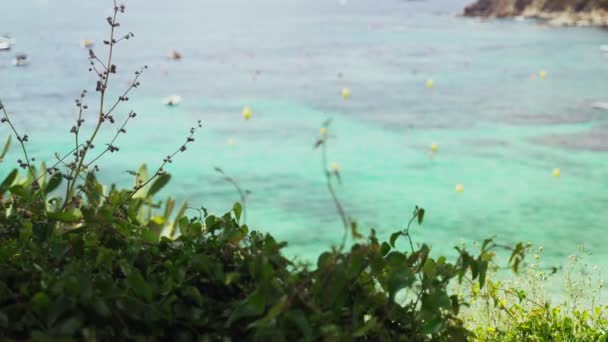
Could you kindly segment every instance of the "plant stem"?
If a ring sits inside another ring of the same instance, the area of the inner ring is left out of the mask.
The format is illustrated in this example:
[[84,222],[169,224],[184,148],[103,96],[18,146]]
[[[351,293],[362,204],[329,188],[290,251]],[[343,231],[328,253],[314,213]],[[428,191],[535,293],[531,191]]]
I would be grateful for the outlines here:
[[92,145],[94,140],[97,135],[104,120],[104,113],[103,111],[106,91],[111,72],[109,68],[111,67],[114,43],[114,36],[116,19],[118,11],[118,7],[116,5],[116,1],[114,0],[114,11],[111,23],[111,30],[109,44],[108,62],[104,67],[106,68],[105,75],[106,75],[103,86],[100,90],[100,101],[98,122],[92,134],[85,144],[83,154],[80,158],[76,167],[70,174],[71,177],[74,181],[68,186],[65,201],[63,206],[64,210],[70,200],[70,198],[74,190],[75,184],[84,162],[86,156]]
[[345,246],[349,228],[349,221],[347,217],[344,209],[341,203],[338,198],[331,181],[331,175],[328,169],[327,156],[327,138],[323,137],[321,142],[322,160],[322,166],[326,180],[326,184],[329,192],[335,205],[344,227],[344,233],[339,249],[343,250]]
[[10,119],[10,118],[2,101],[0,101],[0,107],[2,110],[5,118],[11,129],[16,136],[19,143],[21,147],[24,157],[26,161],[26,165],[33,179],[32,184],[37,183],[37,178],[32,167],[29,156],[22,137],[21,137],[13,124]]

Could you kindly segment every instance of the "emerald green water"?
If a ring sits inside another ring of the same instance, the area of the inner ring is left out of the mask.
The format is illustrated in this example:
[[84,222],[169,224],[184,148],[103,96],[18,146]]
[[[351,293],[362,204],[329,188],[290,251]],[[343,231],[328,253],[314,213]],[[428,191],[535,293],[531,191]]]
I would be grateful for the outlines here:
[[[123,26],[137,35],[117,56],[121,70],[134,70],[139,63],[151,65],[139,89],[124,107],[140,113],[119,145],[121,151],[102,162],[102,180],[129,185],[127,170],[135,170],[141,161],[154,167],[183,140],[189,127],[198,119],[204,119],[204,129],[194,145],[168,168],[175,180],[162,194],[175,194],[195,206],[204,206],[217,213],[226,212],[239,197],[212,169],[218,165],[252,193],[248,200],[248,224],[289,242],[288,254],[308,260],[341,239],[341,223],[325,187],[319,151],[312,150],[322,122],[331,117],[329,159],[340,164],[343,183],[337,190],[350,216],[355,217],[366,234],[372,226],[383,237],[404,226],[415,204],[428,210],[424,225],[415,229],[415,241],[431,243],[436,250],[447,251],[455,244],[492,237],[504,243],[527,241],[545,246],[545,264],[563,264],[579,243],[587,245],[600,265],[608,265],[607,236],[608,174],[608,112],[590,108],[593,101],[608,100],[608,60],[597,47],[608,42],[607,32],[593,29],[550,29],[534,23],[496,22],[482,23],[452,16],[466,1],[411,2],[381,1],[377,5],[355,0],[344,6],[328,2],[267,1],[255,4],[236,1],[181,1],[170,6],[159,1],[132,2]],[[76,18],[44,2],[8,4],[15,14],[4,23],[18,40],[19,51],[27,51],[33,62],[27,69],[10,67],[10,54],[0,54],[0,94],[18,124],[33,137],[30,148],[37,158],[51,160],[54,152],[70,150],[72,142],[67,133],[75,116],[72,100],[83,86],[91,87],[93,78],[86,74],[86,52],[77,47],[80,38],[99,38],[105,31],[103,5],[71,1]],[[185,98],[178,108],[165,108],[160,101],[173,93]],[[179,48],[185,59],[177,64],[162,58],[169,48]],[[0,176],[7,173],[18,152],[14,149],[0,168]],[[252,120],[245,122],[240,113],[244,105],[253,108]],[[119,73],[115,86],[122,88],[132,76]],[[345,87],[351,88],[351,98],[345,102],[339,92]],[[440,150],[430,159],[430,144],[436,142]],[[427,90],[425,81],[434,78],[436,87]],[[537,76],[541,69],[549,73],[544,81]],[[455,191],[456,183],[465,185],[463,194]],[[551,176],[554,168],[562,170],[559,178]]]

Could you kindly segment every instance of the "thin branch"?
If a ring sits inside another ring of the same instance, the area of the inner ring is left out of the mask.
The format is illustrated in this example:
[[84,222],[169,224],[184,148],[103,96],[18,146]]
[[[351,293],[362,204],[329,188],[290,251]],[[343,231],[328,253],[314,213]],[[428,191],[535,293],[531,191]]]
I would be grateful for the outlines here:
[[126,90],[110,108],[105,115],[106,118],[111,114],[121,101],[123,101],[128,98],[126,97],[133,88],[137,88],[139,85],[138,80],[146,68],[144,65],[138,72],[135,72],[136,77],[135,78],[130,84],[128,88]]
[[78,150],[79,146],[78,147],[73,149],[64,155],[63,157],[59,158],[57,153],[56,157],[59,161],[57,162],[50,167],[47,167],[44,172],[41,172],[40,176],[38,176],[32,184],[28,185],[27,189],[34,183],[39,181],[44,175],[46,173],[50,171],[57,171],[57,166],[62,163],[63,163],[65,159],[75,152],[74,151]]
[[[419,213],[420,209],[416,206],[412,215],[408,223],[406,229],[402,233],[402,235],[407,236],[409,244],[411,249],[412,255],[415,254],[415,251],[412,239],[410,233],[410,229],[411,225],[416,218],[418,218]],[[417,274],[419,278],[421,284],[421,288],[418,294],[414,305],[417,305],[421,298],[424,291],[423,284],[423,280],[420,262],[416,266],[418,269]]]
[[25,159],[25,163],[20,161],[20,167],[25,168],[26,166],[34,180],[32,184],[37,183],[37,179],[31,164],[29,154],[28,156],[27,150],[25,146],[25,142],[27,142],[28,138],[27,134],[22,137],[18,132],[15,127],[11,121],[7,111],[2,101],[0,99],[0,109],[3,111],[4,117],[2,121],[8,123],[11,129],[17,138],[22,150]]
[[249,190],[244,190],[239,186],[238,182],[231,177],[226,175],[222,169],[218,167],[215,167],[215,171],[219,173],[224,176],[224,180],[230,184],[236,189],[239,194],[243,210],[243,221],[246,225],[247,219],[246,198],[248,194],[250,194]]
[[322,167],[326,181],[327,188],[330,194],[335,205],[344,227],[344,232],[342,240],[339,249],[342,250],[344,249],[348,235],[349,229],[349,220],[343,207],[334,189],[331,179],[331,174],[328,169],[327,154],[327,144],[328,138],[325,133],[317,143],[317,146],[321,146],[322,158]]
[[[102,77],[104,72],[107,72],[108,70],[107,66],[94,54],[93,50],[90,50],[91,67],[96,73],[99,77]],[[95,61],[96,61],[104,68],[103,72],[100,72],[97,68],[94,62]]]
[[129,195],[120,205],[121,206],[125,204],[129,200],[140,190],[144,188],[155,179],[159,176],[166,174],[164,168],[167,164],[172,163],[173,159],[178,153],[186,151],[187,145],[195,141],[194,136],[198,129],[202,128],[202,122],[200,119],[195,127],[191,127],[189,136],[186,138],[186,142],[184,143],[176,150],[174,152],[163,159],[163,163],[159,167],[154,173],[154,174],[145,181],[140,184],[135,184],[133,191]]
[[105,154],[108,152],[111,152],[118,151],[118,146],[117,148],[114,144],[117,139],[121,133],[126,133],[126,132],[125,128],[129,121],[137,115],[132,111],[128,114],[128,116],[127,117],[110,142],[104,150],[97,156],[85,165],[85,169],[89,167],[98,160]]
[[[105,199],[108,199],[108,196],[107,196],[101,192],[97,191],[95,188],[91,188],[91,190]],[[85,182],[86,182],[86,178],[82,173],[81,175],[80,173],[79,178]],[[60,163],[64,165],[66,167],[70,167],[62,160],[58,160],[58,163]],[[80,189],[78,194],[79,194],[83,191],[82,188],[84,186],[80,185],[79,184],[79,189]]]
[[[116,20],[119,9],[116,5],[116,1],[114,0],[114,12],[112,17],[107,19],[109,24],[110,24],[111,28],[109,44],[108,61],[106,65],[105,78],[98,82],[103,82],[103,86],[97,88],[100,92],[100,100],[98,122],[92,134],[84,146],[82,156],[81,156],[75,169],[70,172],[70,177],[76,180],[82,168],[87,152],[92,148],[94,139],[97,135],[104,120],[104,104],[107,87],[111,72],[108,68],[111,69],[114,43],[114,35],[116,26]],[[73,192],[75,181],[68,187],[65,201],[63,208],[67,206],[70,197]]]

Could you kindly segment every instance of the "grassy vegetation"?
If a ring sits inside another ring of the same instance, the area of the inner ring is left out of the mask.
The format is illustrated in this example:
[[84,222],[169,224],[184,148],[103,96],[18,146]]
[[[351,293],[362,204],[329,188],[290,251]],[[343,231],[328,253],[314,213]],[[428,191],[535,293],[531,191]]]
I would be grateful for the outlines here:
[[[477,340],[482,341],[608,341],[608,306],[602,296],[603,282],[597,265],[593,266],[588,262],[593,259],[581,246],[577,253],[571,256],[565,268],[561,271],[539,267],[543,248],[536,249],[534,256],[535,262],[530,264],[518,277],[499,280],[491,280],[498,277],[497,272],[492,272],[485,288],[481,289],[475,284],[461,288],[462,295],[467,297],[468,307],[464,309],[461,316],[470,330],[474,332]],[[556,289],[564,289],[556,294]]]

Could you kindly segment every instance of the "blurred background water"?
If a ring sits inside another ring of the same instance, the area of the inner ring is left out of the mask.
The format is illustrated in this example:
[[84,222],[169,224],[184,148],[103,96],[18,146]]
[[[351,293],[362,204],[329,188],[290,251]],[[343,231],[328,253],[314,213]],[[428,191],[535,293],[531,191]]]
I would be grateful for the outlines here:
[[[405,225],[415,204],[428,209],[424,226],[414,228],[415,240],[430,242],[437,251],[449,251],[453,245],[494,236],[501,242],[529,241],[544,246],[546,264],[562,264],[580,243],[594,253],[597,264],[608,265],[608,214],[608,112],[590,108],[594,101],[608,100],[608,59],[599,52],[599,45],[608,43],[608,33],[595,28],[548,28],[533,22],[497,21],[486,22],[454,16],[468,2],[464,0],[429,0],[424,2],[351,0],[343,4],[328,0],[175,0],[129,0],[120,29],[134,32],[136,37],[118,48],[115,59],[119,72],[113,83],[114,95],[125,89],[140,65],[149,65],[141,85],[120,108],[119,118],[133,108],[139,115],[118,143],[121,151],[100,161],[102,180],[127,185],[132,181],[127,172],[145,161],[152,169],[180,144],[198,118],[206,123],[197,141],[167,169],[176,177],[162,195],[176,194],[194,206],[204,206],[216,213],[227,212],[239,196],[213,169],[217,165],[252,192],[248,202],[248,224],[289,242],[288,254],[308,260],[341,239],[342,227],[325,186],[319,152],[312,149],[322,122],[331,117],[329,159],[340,164],[343,183],[338,192],[349,214],[358,220],[365,235],[373,226],[383,238]],[[18,42],[12,51],[0,53],[0,95],[20,130],[31,135],[30,149],[37,160],[53,160],[53,152],[65,153],[73,145],[69,131],[76,114],[74,100],[83,88],[90,90],[89,107],[95,108],[94,76],[87,72],[87,51],[79,46],[82,39],[94,39],[99,55],[108,30],[104,17],[110,14],[111,1],[51,0],[2,0],[0,33],[10,33]],[[14,68],[10,62],[17,52],[27,53],[32,63],[24,68]],[[0,168],[0,177],[8,173],[19,152],[15,147]],[[162,99],[173,94],[182,95],[183,101],[178,107],[164,107]],[[169,61],[165,55],[174,48],[184,56],[181,61]],[[246,122],[240,113],[245,105],[253,108],[252,120]],[[351,89],[351,98],[346,102],[339,94],[344,87]],[[113,127],[99,140],[99,147],[113,134]],[[430,144],[438,143],[438,152],[430,159]],[[94,122],[94,109],[86,113],[89,125]],[[436,81],[433,90],[424,86],[428,78]],[[464,184],[464,193],[455,193],[455,184]],[[561,168],[560,178],[551,176],[554,168]],[[542,69],[547,71],[546,80],[537,76]],[[5,126],[0,136],[9,134]]]

